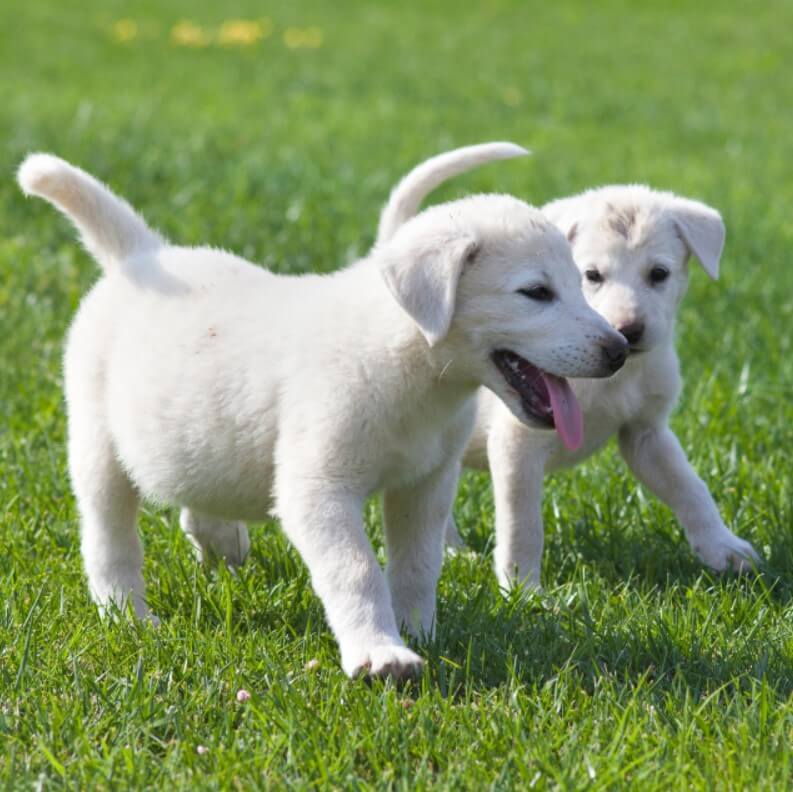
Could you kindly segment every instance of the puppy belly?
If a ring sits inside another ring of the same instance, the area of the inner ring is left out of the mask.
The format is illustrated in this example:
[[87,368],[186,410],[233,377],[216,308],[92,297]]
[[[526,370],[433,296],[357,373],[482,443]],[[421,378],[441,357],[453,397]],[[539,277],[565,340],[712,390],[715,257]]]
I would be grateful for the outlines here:
[[[232,463],[179,476],[178,468],[171,470],[170,465],[154,466],[150,464],[141,465],[132,463],[128,468],[132,478],[146,499],[161,503],[186,507],[207,515],[230,520],[259,521],[268,519],[273,505],[271,496],[272,482],[272,470],[261,466],[243,470]],[[190,470],[190,465],[184,465],[182,472]]]
[[257,494],[247,493],[236,495],[233,490],[231,486],[228,491],[219,494],[215,497],[208,498],[204,493],[198,491],[182,493],[177,505],[186,507],[206,515],[226,520],[238,520],[246,522],[260,522],[272,519],[273,501],[269,496],[269,492]]
[[207,416],[169,411],[166,415],[137,410],[130,404],[126,410],[119,410],[114,417],[111,430],[119,458],[144,497],[157,502],[189,507],[206,514],[226,519],[253,520],[267,519],[272,506],[273,454],[272,434],[260,431],[211,422]]

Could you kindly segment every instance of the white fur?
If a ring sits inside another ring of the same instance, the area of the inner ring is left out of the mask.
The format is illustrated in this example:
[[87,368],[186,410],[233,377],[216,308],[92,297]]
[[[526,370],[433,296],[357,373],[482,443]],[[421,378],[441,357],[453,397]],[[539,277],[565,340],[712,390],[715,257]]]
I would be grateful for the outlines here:
[[444,182],[479,165],[495,161],[529,155],[529,150],[510,142],[492,142],[464,147],[429,158],[409,172],[392,191],[387,204],[381,214],[378,230],[378,240],[382,242],[390,239],[405,222],[416,214],[423,199],[437,187]]
[[[492,471],[496,512],[495,567],[500,583],[507,588],[517,582],[539,586],[543,538],[541,507],[543,475],[547,472],[570,466],[590,456],[616,434],[623,456],[638,479],[674,510],[695,553],[713,569],[747,571],[759,558],[751,546],[727,529],[708,490],[692,468],[667,422],[680,390],[679,362],[674,347],[674,319],[687,285],[687,260],[694,254],[711,277],[716,278],[724,240],[724,226],[718,212],[704,204],[641,186],[610,186],[552,202],[541,211],[569,237],[588,302],[615,327],[627,331],[638,322],[644,325],[642,336],[623,369],[610,379],[595,380],[579,379],[572,383],[584,414],[584,446],[576,452],[567,451],[554,433],[520,424],[489,392],[480,391],[476,425],[463,461],[469,466]],[[409,174],[400,184],[413,193],[404,196],[398,187],[384,210],[379,228],[394,231],[407,216],[396,208],[409,205],[418,207],[425,196]],[[435,176],[469,160],[466,150],[447,153]],[[671,273],[664,283],[653,285],[647,280],[652,266],[662,264]],[[422,180],[435,186],[442,182],[432,174],[431,161],[423,164]],[[605,278],[601,284],[591,283],[584,273],[594,268]],[[446,534],[450,545],[461,543],[452,521]]]
[[[476,389],[485,383],[522,416],[520,403],[489,358],[494,347],[507,347],[556,375],[603,376],[611,372],[601,347],[622,342],[603,319],[586,305],[567,241],[538,211],[509,196],[477,196],[425,210],[361,263],[330,275],[278,276],[221,250],[170,246],[122,201],[80,169],[48,155],[31,155],[19,170],[21,188],[54,204],[76,224],[85,244],[103,266],[103,275],[83,301],[69,333],[65,356],[70,471],[82,522],[82,547],[90,590],[100,606],[132,604],[139,616],[148,617],[135,515],[141,498],[182,506],[181,525],[198,549],[240,564],[249,548],[243,520],[260,520],[274,513],[305,561],[341,650],[345,672],[400,676],[417,671],[422,661],[401,641],[400,623],[414,634],[432,633],[435,615],[435,587],[461,458],[474,418]],[[384,577],[364,532],[361,511],[368,494],[383,489],[388,568]],[[546,282],[559,296],[553,305],[533,303],[515,290]]]

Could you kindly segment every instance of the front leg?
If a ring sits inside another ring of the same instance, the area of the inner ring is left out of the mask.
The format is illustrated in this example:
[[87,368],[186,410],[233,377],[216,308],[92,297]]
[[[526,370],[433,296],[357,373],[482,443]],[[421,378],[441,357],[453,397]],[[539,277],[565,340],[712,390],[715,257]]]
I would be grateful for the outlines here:
[[750,544],[733,534],[723,522],[707,487],[692,468],[678,440],[669,427],[642,424],[625,426],[619,433],[620,449],[626,461],[638,479],[673,510],[684,529],[688,540],[693,550],[705,564],[718,571],[731,568],[739,572],[748,572],[759,557]]
[[494,494],[496,544],[494,554],[495,571],[501,588],[508,590],[517,585],[539,588],[544,536],[542,517],[542,500],[545,457],[545,450],[535,446],[526,430],[509,419],[495,422],[488,439],[488,456]]
[[434,631],[437,583],[442,562],[445,533],[449,523],[460,470],[457,462],[444,467],[418,482],[406,487],[385,491],[383,499],[385,534],[388,556],[387,576],[397,625],[402,626],[414,636],[431,636]]
[[285,533],[300,553],[310,572],[313,587],[323,603],[328,621],[340,646],[343,670],[351,677],[359,675],[405,677],[419,673],[422,660],[406,647],[398,631],[385,578],[365,534],[362,518],[363,497],[352,493],[337,482],[320,476],[314,478],[280,473],[276,486],[277,510]]

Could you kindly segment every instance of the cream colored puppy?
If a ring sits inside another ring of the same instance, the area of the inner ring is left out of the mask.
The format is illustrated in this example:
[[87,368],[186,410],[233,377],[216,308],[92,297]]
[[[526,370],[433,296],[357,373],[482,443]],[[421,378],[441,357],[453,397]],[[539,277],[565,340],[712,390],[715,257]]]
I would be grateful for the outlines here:
[[[751,546],[727,529],[707,488],[691,466],[667,422],[681,387],[678,360],[674,346],[674,327],[677,310],[687,286],[689,257],[696,256],[710,277],[717,278],[725,233],[720,214],[702,203],[640,186],[609,186],[550,203],[541,210],[570,239],[588,303],[630,342],[629,360],[619,374],[608,380],[576,380],[572,386],[583,411],[585,436],[582,444],[519,422],[486,391],[480,392],[476,426],[464,458],[466,465],[492,472],[496,513],[495,567],[500,583],[507,588],[516,582],[539,586],[543,536],[541,509],[544,474],[582,461],[616,435],[625,460],[639,480],[674,510],[695,553],[711,568],[745,571],[759,558]],[[428,192],[447,179],[487,160],[487,150],[476,146],[454,151],[421,164],[398,185],[381,216],[378,242],[385,242],[413,215]],[[452,521],[447,536],[451,545],[461,542]]]
[[[125,203],[89,175],[54,156],[29,156],[18,173],[23,191],[49,200],[76,225],[87,248],[102,266],[102,277],[83,301],[69,333],[65,356],[65,389],[68,408],[70,473],[81,517],[83,558],[92,595],[102,608],[131,602],[139,616],[148,618],[136,517],[141,498],[183,507],[181,523],[199,548],[240,564],[249,548],[244,520],[262,520],[274,513],[305,561],[338,643],[346,673],[401,676],[418,671],[422,661],[400,638],[400,624],[416,635],[433,631],[436,581],[462,454],[474,420],[476,389],[483,384],[504,399],[519,421],[535,424],[555,402],[573,434],[577,418],[566,376],[607,376],[621,366],[626,354],[625,340],[585,303],[567,240],[536,210],[509,196],[478,196],[432,208],[408,222],[361,263],[330,275],[278,276],[219,249],[171,246]],[[368,494],[383,490],[388,567],[384,576],[364,532],[362,509]],[[542,370],[536,383],[524,375]]]

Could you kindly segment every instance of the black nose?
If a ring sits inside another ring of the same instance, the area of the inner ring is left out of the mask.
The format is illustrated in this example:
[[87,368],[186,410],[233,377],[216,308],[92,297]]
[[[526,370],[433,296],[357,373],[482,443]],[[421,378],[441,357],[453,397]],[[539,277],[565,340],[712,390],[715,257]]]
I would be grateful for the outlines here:
[[602,348],[610,369],[614,372],[618,371],[623,365],[627,357],[628,349],[628,344],[625,339],[619,338],[605,344]]
[[617,329],[627,340],[631,346],[638,344],[642,337],[645,327],[643,322],[637,321],[618,327]]

